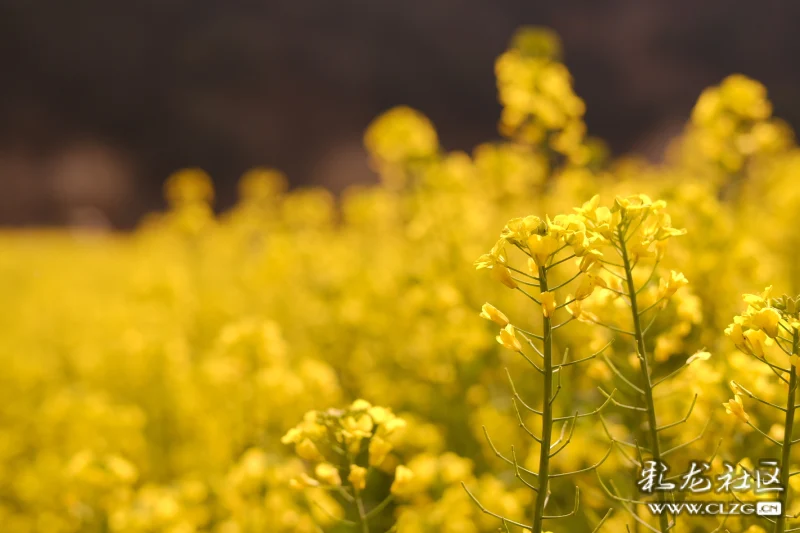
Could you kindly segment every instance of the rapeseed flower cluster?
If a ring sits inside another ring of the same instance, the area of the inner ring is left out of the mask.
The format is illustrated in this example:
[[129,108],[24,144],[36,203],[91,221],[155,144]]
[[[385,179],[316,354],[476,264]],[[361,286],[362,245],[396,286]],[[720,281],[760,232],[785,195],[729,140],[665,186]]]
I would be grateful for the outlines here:
[[511,48],[498,58],[495,69],[497,80],[499,100],[503,107],[500,125],[502,135],[530,144],[546,143],[553,152],[566,157],[576,163],[585,163],[589,157],[589,151],[583,143],[586,131],[583,119],[586,104],[573,92],[571,74],[559,60],[560,43],[555,35],[530,29],[519,31],[513,40]]
[[695,163],[709,165],[721,175],[738,174],[752,156],[773,153],[784,148],[788,139],[787,126],[771,117],[772,107],[766,95],[766,88],[758,82],[742,75],[732,75],[724,80],[720,86],[707,89],[702,93],[692,113],[690,126],[682,142],[686,157]]

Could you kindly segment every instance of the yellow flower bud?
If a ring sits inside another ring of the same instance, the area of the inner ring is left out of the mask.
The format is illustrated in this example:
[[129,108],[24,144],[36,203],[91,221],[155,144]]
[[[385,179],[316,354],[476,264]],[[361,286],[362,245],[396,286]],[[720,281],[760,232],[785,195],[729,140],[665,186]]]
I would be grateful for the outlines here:
[[372,406],[369,402],[363,399],[357,399],[350,405],[350,410],[355,411],[366,410],[371,408]]
[[365,414],[360,416],[349,416],[343,420],[342,425],[345,430],[345,438],[349,437],[362,438],[370,436],[374,427],[373,419],[369,416]]
[[341,478],[338,469],[333,465],[329,463],[319,463],[315,469],[315,476],[321,481],[332,486],[341,486]]
[[406,421],[400,418],[395,417],[388,420],[382,425],[383,435],[389,435],[399,429],[405,428],[407,424]]
[[500,263],[496,263],[491,269],[492,274],[495,279],[504,285],[509,288],[514,289],[518,287],[518,285],[511,275],[509,270],[505,265]]
[[369,466],[380,466],[384,461],[389,453],[392,449],[392,445],[390,443],[379,436],[374,436],[371,440],[369,446]]
[[508,318],[500,311],[489,303],[485,303],[482,307],[482,311],[480,314],[481,317],[494,322],[502,327],[504,327],[509,324]]
[[556,305],[555,296],[555,292],[543,292],[540,296],[542,307],[543,313],[545,317],[551,317],[555,311]]
[[348,480],[353,486],[356,490],[363,490],[366,486],[366,479],[367,469],[356,465],[351,465]]
[[390,409],[383,407],[377,406],[368,408],[368,413],[372,419],[375,424],[380,425],[394,418],[394,416]]
[[297,428],[291,428],[281,439],[281,444],[290,444],[299,442],[303,438],[303,434],[301,430]]
[[413,472],[405,466],[399,465],[395,471],[395,478],[391,488],[391,493],[394,494],[400,495],[407,492],[411,481],[413,480],[414,476]]
[[323,461],[324,458],[315,445],[310,439],[306,438],[296,445],[295,449],[298,456],[303,459],[314,462]]

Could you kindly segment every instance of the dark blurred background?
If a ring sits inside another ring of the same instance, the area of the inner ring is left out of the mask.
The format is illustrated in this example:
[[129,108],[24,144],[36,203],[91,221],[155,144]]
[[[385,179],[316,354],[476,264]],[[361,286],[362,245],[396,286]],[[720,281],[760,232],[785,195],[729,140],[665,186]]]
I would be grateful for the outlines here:
[[234,202],[236,179],[251,166],[273,166],[287,172],[293,185],[323,184],[337,191],[349,183],[374,180],[361,145],[363,129],[375,115],[399,103],[418,108],[434,120],[445,148],[463,150],[495,137],[498,114],[492,64],[518,26],[528,24],[552,26],[563,38],[566,62],[575,76],[576,90],[587,101],[589,132],[607,140],[615,154],[634,150],[657,158],[667,140],[678,132],[700,90],[737,71],[766,83],[778,114],[794,125],[800,124],[800,37],[800,3],[783,0],[610,0],[556,1],[512,0],[139,0],[132,1],[96,0],[0,0],[0,225],[88,224],[130,228],[144,212],[162,207],[161,183],[175,169],[196,165],[210,172],[218,189],[217,208],[224,209]]

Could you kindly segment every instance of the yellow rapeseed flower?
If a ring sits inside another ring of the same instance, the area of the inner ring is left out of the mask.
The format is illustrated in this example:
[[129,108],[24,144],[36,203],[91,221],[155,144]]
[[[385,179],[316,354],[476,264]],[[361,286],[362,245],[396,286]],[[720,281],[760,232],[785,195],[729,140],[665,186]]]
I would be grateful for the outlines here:
[[310,439],[306,438],[296,445],[296,452],[298,456],[306,460],[314,462],[324,460],[324,458],[315,445]]
[[379,466],[383,463],[393,447],[391,443],[379,436],[376,436],[371,439],[369,446],[369,462],[370,466]]
[[364,490],[366,486],[366,479],[367,469],[363,467],[356,465],[350,465],[350,472],[348,476],[348,481],[358,490]]
[[497,342],[506,348],[519,353],[522,349],[522,345],[516,337],[515,330],[512,325],[508,324],[502,329],[501,329],[499,334],[496,338]]
[[774,338],[778,335],[779,329],[779,323],[781,319],[781,314],[775,309],[770,307],[766,307],[749,316],[753,326],[764,331],[769,337]]
[[500,311],[489,303],[485,303],[482,307],[482,310],[480,314],[481,317],[494,322],[502,327],[508,326],[509,321],[505,314]]
[[402,465],[398,465],[395,471],[395,478],[392,484],[391,489],[392,494],[402,495],[406,492],[410,485],[410,484],[414,477],[414,473],[407,467]]
[[735,395],[733,399],[728,402],[723,403],[727,413],[735,416],[741,420],[746,423],[749,421],[749,415],[745,412],[742,401],[741,397],[739,395]]
[[321,481],[331,486],[341,486],[341,478],[338,469],[330,463],[319,463],[315,468],[315,476]]
[[540,297],[542,306],[543,315],[546,317],[551,317],[555,311],[556,305],[555,293],[551,291],[541,293]]

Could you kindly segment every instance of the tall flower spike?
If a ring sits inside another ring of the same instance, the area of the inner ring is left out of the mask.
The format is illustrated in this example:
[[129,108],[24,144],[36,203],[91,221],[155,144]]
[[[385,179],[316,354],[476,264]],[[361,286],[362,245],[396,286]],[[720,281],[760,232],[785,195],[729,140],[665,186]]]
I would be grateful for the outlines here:
[[[767,441],[778,446],[781,451],[780,474],[780,485],[785,488],[779,495],[782,508],[786,510],[789,487],[789,478],[800,473],[790,472],[792,448],[800,439],[793,438],[797,404],[798,377],[796,364],[800,358],[800,315],[794,299],[785,296],[781,298],[770,298],[770,286],[762,294],[746,294],[742,297],[747,307],[742,315],[734,317],[734,321],[725,331],[739,350],[753,357],[773,373],[778,383],[780,394],[786,394],[782,405],[763,399],[735,381],[730,382],[735,395],[733,400],[723,404],[727,412],[735,416],[752,428]],[[753,423],[744,408],[743,397],[749,398],[783,413],[783,429],[780,440],[773,435],[773,431],[765,432]],[[774,520],[774,533],[787,532],[785,511]]]
[[[576,296],[577,304],[598,287],[609,290],[628,305],[629,317],[623,324],[601,324],[631,339],[639,372],[638,379],[631,379],[606,357],[605,360],[611,370],[636,399],[628,405],[617,404],[630,410],[632,416],[645,417],[633,426],[645,428],[634,443],[622,443],[650,455],[655,463],[660,463],[664,455],[685,446],[701,437],[674,446],[665,451],[660,433],[665,429],[687,422],[694,406],[693,402],[686,417],[676,423],[660,426],[653,389],[686,368],[688,364],[656,381],[652,379],[654,362],[648,351],[647,333],[659,313],[677,291],[688,283],[683,274],[673,271],[660,280],[655,302],[647,306],[641,305],[642,291],[653,281],[666,241],[685,232],[672,227],[670,217],[664,211],[666,203],[641,194],[624,197],[617,197],[611,207],[601,206],[598,197],[594,197],[575,211],[583,219],[588,231],[598,235],[604,251],[616,255],[616,259],[603,259],[602,268],[610,277],[608,283],[587,284],[579,288]],[[658,529],[646,524],[650,530],[666,533],[672,527],[668,514],[658,516]],[[649,262],[651,273],[643,285],[634,269]],[[582,316],[581,306],[573,304],[571,311],[576,318]],[[661,503],[666,501],[665,492],[658,492],[657,497]],[[687,364],[705,356],[697,354],[688,359]],[[618,501],[631,502],[618,495],[612,495]],[[635,519],[643,520],[634,514]]]
[[[539,446],[538,473],[521,467],[512,446],[511,458],[500,453],[494,445],[485,429],[486,437],[495,454],[512,467],[516,478],[537,493],[532,511],[533,522],[529,525],[511,520],[488,509],[463,485],[468,494],[483,512],[498,519],[504,527],[515,526],[537,533],[543,533],[544,520],[569,517],[578,511],[580,491],[576,490],[573,511],[560,515],[546,514],[552,478],[568,476],[593,470],[600,466],[610,454],[611,448],[597,464],[571,472],[551,473],[551,459],[566,448],[570,443],[577,419],[597,415],[610,402],[614,401],[612,392],[601,407],[587,413],[576,412],[571,416],[554,416],[554,404],[561,388],[562,376],[566,367],[588,361],[600,355],[605,348],[582,359],[567,361],[566,353],[560,364],[553,360],[553,335],[556,330],[576,319],[586,323],[593,322],[593,315],[581,311],[579,299],[568,297],[563,301],[556,293],[571,284],[580,283],[578,290],[585,299],[594,287],[605,284],[588,270],[603,257],[600,251],[589,248],[600,239],[587,237],[585,224],[575,215],[564,215],[553,219],[530,216],[511,220],[503,230],[501,240],[517,248],[529,258],[529,274],[525,274],[523,269],[507,265],[505,254],[502,266],[514,270],[527,278],[524,288],[519,285],[516,289],[541,308],[541,334],[525,332],[525,341],[536,354],[541,366],[525,354],[515,326],[509,323],[507,317],[487,303],[483,306],[481,316],[503,326],[496,338],[497,342],[506,348],[520,354],[543,378],[538,410],[519,396],[509,373],[513,404],[521,427]],[[521,408],[540,417],[542,421],[540,437],[527,426],[521,412]],[[496,250],[501,249],[496,245],[492,253],[481,256],[479,268],[497,268]],[[568,270],[572,268],[559,286],[552,283],[558,269]],[[554,432],[560,424],[561,437],[554,441]],[[527,292],[529,287],[538,288],[538,295]],[[587,261],[571,260],[576,257],[592,257]],[[567,315],[561,323],[555,323],[560,315]],[[569,313],[558,313],[564,307]]]

